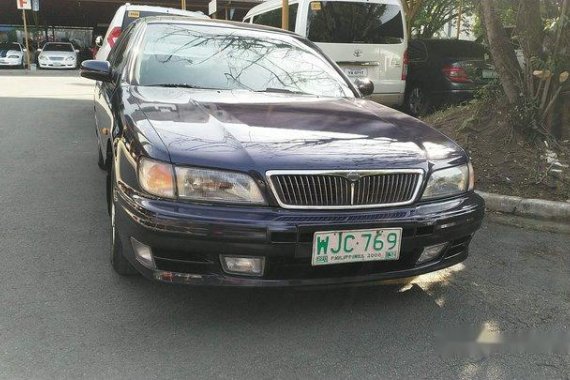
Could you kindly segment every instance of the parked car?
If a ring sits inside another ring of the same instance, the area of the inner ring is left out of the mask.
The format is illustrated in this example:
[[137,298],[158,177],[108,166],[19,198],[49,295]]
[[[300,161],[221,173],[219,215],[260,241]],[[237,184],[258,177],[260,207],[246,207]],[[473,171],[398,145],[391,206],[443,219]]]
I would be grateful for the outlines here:
[[409,68],[407,82],[405,108],[411,115],[419,116],[437,108],[443,104],[464,102],[471,99],[477,89],[486,84],[491,80],[498,77],[493,67],[486,58],[486,49],[480,44],[472,41],[456,40],[416,39],[409,42]]
[[101,36],[96,37],[96,43],[99,48],[96,55],[96,59],[101,60],[105,60],[123,30],[134,21],[140,18],[144,17],[162,15],[177,15],[197,18],[202,19],[209,19],[209,17],[200,12],[189,11],[178,9],[154,6],[134,5],[127,3],[119,7],[110,23],[104,38]]
[[[289,29],[312,41],[339,65],[350,79],[368,78],[373,82],[375,90],[370,98],[385,105],[394,106],[402,106],[404,98],[407,68],[407,55],[406,50],[408,42],[404,12],[400,0],[331,0],[327,1],[291,0],[289,4]],[[252,8],[244,18],[244,22],[277,27],[281,27],[282,0],[268,0]]]
[[38,49],[38,69],[74,69],[78,67],[78,56],[79,50],[76,50],[72,44],[68,42],[49,42],[44,45],[42,49]]
[[143,18],[127,28],[111,51],[108,61],[84,61],[80,75],[97,81],[94,106],[100,166],[108,171],[107,191],[111,230],[111,262],[116,272],[123,275],[139,272],[151,279],[187,284],[246,286],[291,286],[359,282],[417,275],[441,269],[462,261],[468,256],[468,246],[484,215],[484,201],[473,191],[474,173],[465,151],[442,134],[414,118],[362,97],[373,92],[372,82],[360,79],[356,87],[341,69],[309,41],[300,36],[277,29],[239,23],[171,17]]
[[0,67],[11,67],[24,68],[26,64],[26,57],[27,51],[20,43],[14,42],[7,42],[3,43],[0,43]]

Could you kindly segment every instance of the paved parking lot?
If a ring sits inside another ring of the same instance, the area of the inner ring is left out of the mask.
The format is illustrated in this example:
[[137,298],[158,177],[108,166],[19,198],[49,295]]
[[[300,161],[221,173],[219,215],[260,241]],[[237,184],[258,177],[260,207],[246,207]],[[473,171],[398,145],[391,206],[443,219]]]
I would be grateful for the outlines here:
[[[570,308],[570,236],[527,230],[486,222],[472,243],[471,256],[465,263],[433,275],[419,277],[410,284],[310,290],[266,290],[185,288],[156,284],[139,277],[121,278],[112,272],[108,258],[109,228],[104,199],[105,175],[97,167],[92,111],[92,83],[76,77],[78,72],[19,74],[0,70],[0,243],[3,251],[0,272],[0,379],[75,378],[410,378],[567,378],[570,374],[569,336]],[[484,345],[449,344],[452,338],[460,342],[488,342]],[[561,349],[556,339],[548,339],[545,334],[554,334],[567,345]],[[521,337],[517,346],[508,338],[514,335]],[[551,354],[547,348],[559,349]]]

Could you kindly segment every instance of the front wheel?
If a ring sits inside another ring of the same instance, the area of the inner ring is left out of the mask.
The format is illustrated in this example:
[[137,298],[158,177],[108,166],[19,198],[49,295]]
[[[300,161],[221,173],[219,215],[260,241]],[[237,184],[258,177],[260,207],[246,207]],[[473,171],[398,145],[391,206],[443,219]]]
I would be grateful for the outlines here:
[[116,188],[114,176],[111,176],[111,195],[109,209],[110,207],[111,235],[111,245],[110,254],[111,264],[115,272],[122,276],[126,276],[138,274],[136,270],[125,257],[123,253],[123,246],[118,233],[117,234],[115,201],[115,192]]

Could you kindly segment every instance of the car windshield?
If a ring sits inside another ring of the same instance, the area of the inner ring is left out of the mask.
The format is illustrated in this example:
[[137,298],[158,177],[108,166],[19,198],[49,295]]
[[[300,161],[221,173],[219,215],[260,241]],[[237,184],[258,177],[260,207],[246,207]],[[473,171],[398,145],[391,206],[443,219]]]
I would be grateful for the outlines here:
[[153,85],[176,86],[229,90],[238,89],[264,92],[296,93],[332,97],[355,97],[345,80],[323,56],[293,36],[224,27],[177,24],[152,24],[148,27],[138,58],[135,71],[136,82],[141,85]]
[[74,51],[74,49],[72,45],[68,43],[49,43],[44,46],[43,51],[61,51],[70,52]]
[[20,50],[20,48],[18,44],[14,43],[0,43],[0,51],[11,50]]
[[404,42],[404,29],[402,20],[401,7],[394,5],[364,2],[344,1],[315,1],[310,3],[307,27],[307,33],[308,39],[315,42],[332,43],[392,44],[398,44]]

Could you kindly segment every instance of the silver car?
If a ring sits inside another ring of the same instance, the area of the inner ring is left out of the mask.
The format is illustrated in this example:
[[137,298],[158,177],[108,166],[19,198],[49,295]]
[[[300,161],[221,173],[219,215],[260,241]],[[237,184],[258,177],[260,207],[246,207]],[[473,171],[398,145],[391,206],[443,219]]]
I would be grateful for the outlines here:
[[26,56],[27,52],[25,48],[20,44],[16,42],[7,42],[5,43],[0,43],[0,66],[4,67],[5,66],[16,67],[23,68],[26,62]]
[[79,50],[75,50],[74,46],[70,43],[58,42],[49,42],[44,45],[43,49],[38,49],[39,54],[38,59],[38,68],[43,69],[74,69],[78,67],[78,56]]

